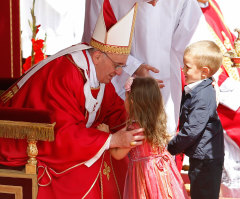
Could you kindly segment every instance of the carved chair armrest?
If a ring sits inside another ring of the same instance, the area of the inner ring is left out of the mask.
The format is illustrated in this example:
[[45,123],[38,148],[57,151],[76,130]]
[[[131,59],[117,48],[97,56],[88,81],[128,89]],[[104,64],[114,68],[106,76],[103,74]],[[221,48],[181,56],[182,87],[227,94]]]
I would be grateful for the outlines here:
[[38,153],[37,145],[36,144],[38,140],[45,141],[54,141],[54,129],[55,123],[52,123],[51,120],[50,115],[48,111],[40,110],[25,108],[0,108],[0,137],[4,138],[21,139],[26,139],[28,143],[27,152],[29,158],[27,163],[25,167],[25,172],[28,174],[36,174],[37,166],[37,162],[36,157]]

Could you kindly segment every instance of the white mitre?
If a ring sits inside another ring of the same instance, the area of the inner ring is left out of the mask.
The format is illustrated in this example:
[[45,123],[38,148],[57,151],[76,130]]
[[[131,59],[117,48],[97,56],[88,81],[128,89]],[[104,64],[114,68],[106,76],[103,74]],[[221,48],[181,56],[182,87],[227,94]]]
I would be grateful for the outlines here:
[[104,52],[110,53],[121,54],[129,54],[131,49],[131,45],[134,28],[136,17],[137,8],[137,4],[135,4],[131,10],[121,19],[117,21],[111,6],[109,0],[105,0],[103,3],[102,9],[99,15],[95,28],[94,32],[91,39],[90,44],[91,46],[100,50]]

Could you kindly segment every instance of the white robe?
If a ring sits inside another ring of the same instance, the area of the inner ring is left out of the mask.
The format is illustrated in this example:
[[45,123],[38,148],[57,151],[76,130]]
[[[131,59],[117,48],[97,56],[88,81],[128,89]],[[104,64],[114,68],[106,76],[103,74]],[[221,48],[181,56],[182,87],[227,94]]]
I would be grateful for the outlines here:
[[[74,44],[81,42],[82,33],[83,31],[84,11],[85,7],[84,6],[85,2],[82,0],[67,0],[69,1],[61,0],[35,0],[35,7],[36,25],[41,25],[38,32],[37,37],[39,39],[44,39],[46,33],[46,54],[51,55],[57,53],[58,51],[68,47]],[[20,0],[20,9],[21,31],[22,47],[23,57],[25,58],[31,55],[31,42],[32,32],[29,25],[29,21],[32,22],[30,10],[32,8],[33,0]]]
[[[112,81],[118,94],[124,99],[124,92],[123,86],[127,78],[132,75],[141,63],[146,63],[160,70],[158,74],[150,73],[155,78],[163,80],[165,87],[161,91],[164,99],[166,112],[168,119],[168,133],[175,134],[178,122],[181,97],[181,79],[180,70],[182,65],[183,53],[187,44],[188,44],[200,16],[201,12],[196,0],[160,0],[155,7],[147,3],[143,2],[143,0],[138,0],[139,4],[133,39],[131,53],[127,63],[128,67],[123,70],[122,76],[114,77]],[[95,26],[96,21],[102,5],[103,0],[86,0],[86,5],[85,24],[83,38],[83,42],[89,43]],[[130,9],[137,0],[110,0],[114,12],[117,20],[124,16]]]

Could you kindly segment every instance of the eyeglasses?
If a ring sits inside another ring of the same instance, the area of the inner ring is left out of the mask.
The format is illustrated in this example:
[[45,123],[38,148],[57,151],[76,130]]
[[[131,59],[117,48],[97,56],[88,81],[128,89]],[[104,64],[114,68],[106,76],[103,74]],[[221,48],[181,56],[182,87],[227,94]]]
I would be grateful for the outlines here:
[[103,52],[102,53],[106,55],[109,60],[111,61],[115,68],[115,70],[125,67],[127,66],[125,65],[119,65],[121,64],[114,62],[116,61],[111,60],[113,59],[111,58],[106,54],[108,53]]

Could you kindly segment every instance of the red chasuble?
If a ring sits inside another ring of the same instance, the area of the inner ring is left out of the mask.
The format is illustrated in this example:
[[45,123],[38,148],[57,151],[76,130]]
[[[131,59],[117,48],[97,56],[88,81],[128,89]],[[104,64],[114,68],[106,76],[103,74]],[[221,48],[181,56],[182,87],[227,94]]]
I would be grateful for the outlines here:
[[[70,55],[65,55],[50,62],[43,67],[29,78],[25,84],[16,92],[12,98],[4,102],[0,100],[0,106],[5,107],[26,107],[51,111],[51,118],[52,122],[56,122],[55,131],[55,142],[44,142],[40,141],[37,143],[39,154],[37,158],[38,162],[38,172],[39,182],[38,199],[46,198],[50,199],[55,198],[61,199],[72,198],[76,199],[81,198],[101,198],[101,194],[105,198],[118,198],[122,195],[126,169],[127,165],[125,160],[118,161],[112,160],[108,152],[104,153],[99,160],[90,167],[85,166],[84,163],[96,155],[105,143],[109,136],[108,133],[97,130],[96,126],[101,123],[109,125],[112,133],[125,125],[126,115],[123,101],[118,97],[112,84],[110,83],[106,85],[102,102],[94,122],[90,128],[86,128],[87,114],[85,107],[84,85],[85,79],[80,68],[78,68],[72,60]],[[12,139],[0,139],[0,164],[14,166],[25,165],[27,160],[26,150],[27,144],[25,140],[20,141]],[[97,96],[99,89],[95,89],[91,92],[95,98]]]
[[[215,33],[219,41],[224,42],[224,38],[221,32],[223,31],[229,39],[233,47],[235,37],[230,31],[228,27],[225,25],[222,14],[218,5],[216,1],[214,0],[210,0],[209,2],[209,6],[206,8],[202,8],[202,11],[205,17],[207,22],[213,30]],[[238,145],[240,148],[240,137],[239,133],[240,125],[240,108],[235,112],[224,106],[220,104],[217,109],[223,128],[224,128],[231,139],[235,141]],[[219,80],[218,82],[219,86],[230,76],[231,78],[231,73],[230,75],[227,69],[222,66],[223,71],[219,76]],[[238,67],[238,72],[240,75],[240,70]]]

